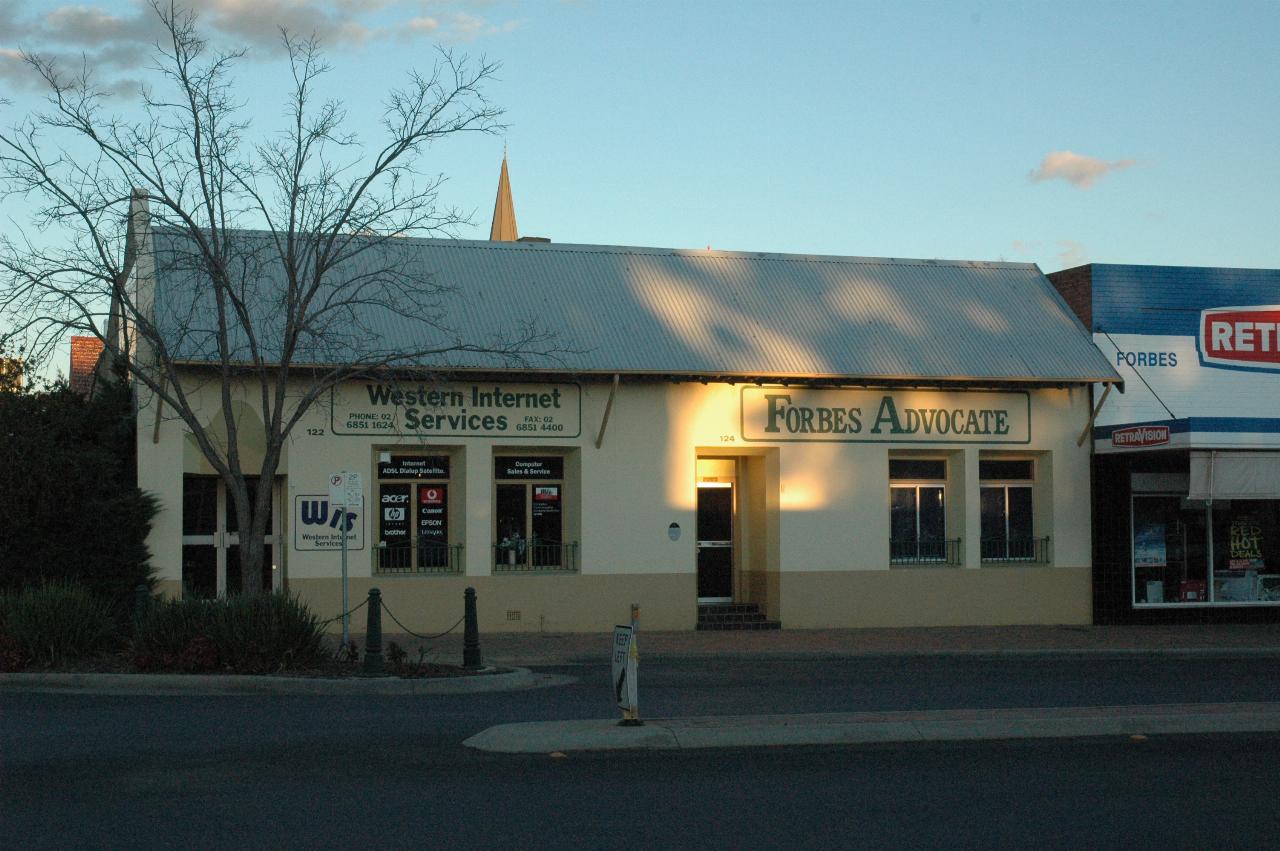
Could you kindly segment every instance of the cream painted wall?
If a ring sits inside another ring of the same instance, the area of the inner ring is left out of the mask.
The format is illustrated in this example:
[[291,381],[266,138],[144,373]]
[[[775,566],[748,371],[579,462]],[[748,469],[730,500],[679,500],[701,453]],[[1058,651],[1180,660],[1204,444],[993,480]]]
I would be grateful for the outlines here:
[[[650,577],[661,588],[647,622],[693,627],[696,461],[699,455],[747,456],[757,493],[741,500],[765,516],[749,518],[750,555],[752,596],[787,626],[870,626],[869,610],[900,611],[894,623],[1087,622],[1089,607],[1089,446],[1075,445],[1089,415],[1086,389],[1031,391],[1031,443],[1024,447],[940,444],[759,443],[743,441],[739,385],[622,381],[599,449],[594,445],[611,387],[607,381],[582,384],[581,434],[573,438],[443,437],[428,444],[413,438],[333,435],[328,407],[316,406],[294,432],[282,469],[284,558],[289,587],[317,600],[336,599],[340,559],[338,552],[302,552],[293,547],[294,496],[326,493],[328,473],[345,468],[363,473],[369,504],[377,450],[425,446],[449,452],[453,458],[450,529],[455,542],[465,543],[465,582],[484,580],[490,596],[525,614],[520,621],[486,620],[486,629],[526,629],[537,620],[560,631],[591,628],[623,618],[638,577]],[[581,541],[580,576],[491,576],[493,458],[495,449],[566,454],[565,527]],[[889,568],[888,461],[891,453],[910,451],[948,458],[949,536],[964,538],[963,568]],[[1053,534],[1053,565],[1033,568],[983,568],[979,561],[978,460],[987,450],[1036,458],[1045,478],[1037,484],[1037,535]],[[154,407],[142,398],[138,429],[140,485],[162,501],[149,544],[160,579],[180,582],[182,474],[204,472],[202,462],[190,454],[182,423],[163,417],[153,443]],[[458,577],[376,577],[383,590],[422,601],[456,595]],[[371,552],[376,525],[365,511],[365,548],[349,556],[349,574],[365,587],[373,580]],[[853,610],[822,599],[823,590],[846,587],[839,575],[856,574],[860,604]],[[410,611],[411,627],[438,628],[433,608],[398,606],[397,615]],[[214,419],[217,394],[192,382],[192,392]],[[947,594],[914,610],[901,596]],[[667,535],[673,521],[682,529],[678,541]],[[617,577],[618,582],[586,581],[591,577]],[[955,600],[975,600],[971,610]]]

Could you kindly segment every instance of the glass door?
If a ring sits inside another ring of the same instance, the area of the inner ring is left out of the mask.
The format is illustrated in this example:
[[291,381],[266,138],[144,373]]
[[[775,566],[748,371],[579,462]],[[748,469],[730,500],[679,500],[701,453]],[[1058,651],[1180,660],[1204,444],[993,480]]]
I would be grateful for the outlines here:
[[[219,477],[203,476],[186,476],[184,480],[183,506],[182,569],[183,594],[206,598],[240,592],[243,586],[240,555],[239,523],[233,500],[229,496],[224,482]],[[278,564],[279,536],[275,504],[281,494],[278,483],[273,489],[267,535],[265,540],[262,590],[269,591],[283,586]],[[248,482],[251,500],[256,498],[258,481],[251,478]]]
[[734,492],[732,482],[699,482],[697,488],[696,530],[697,534],[697,594],[699,603],[733,602],[733,556],[734,552],[733,525]]

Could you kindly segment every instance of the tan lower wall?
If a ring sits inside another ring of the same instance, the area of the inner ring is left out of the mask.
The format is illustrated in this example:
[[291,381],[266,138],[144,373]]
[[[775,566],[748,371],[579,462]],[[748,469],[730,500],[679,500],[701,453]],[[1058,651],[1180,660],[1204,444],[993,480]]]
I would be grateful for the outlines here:
[[768,619],[776,620],[780,618],[779,600],[780,586],[780,574],[775,571],[744,571],[742,575],[742,584],[746,594],[745,599],[740,601],[760,605],[760,610]]
[[[477,593],[477,614],[481,631],[605,632],[628,622],[631,602],[641,605],[641,628],[651,630],[692,630],[696,621],[696,582],[693,573],[644,575],[566,575],[423,577],[366,577],[349,579],[349,598],[353,607],[366,598],[369,588],[378,586],[388,609],[414,632],[439,632],[451,627],[462,615],[465,588],[474,587]],[[290,590],[298,594],[320,618],[331,618],[341,612],[341,584],[339,579],[291,579]],[[353,615],[352,631],[365,631],[365,610]],[[388,633],[400,630],[384,612],[383,629]],[[508,619],[508,612],[519,612],[519,620]],[[337,623],[331,631],[341,631]]]
[[781,573],[780,603],[783,628],[833,628],[1091,623],[1091,568],[1033,567],[986,567],[978,569],[898,569],[875,571]]
[[[1091,572],[1089,568],[986,567],[979,569],[911,569],[778,573],[751,577],[752,594],[764,593],[763,608],[786,629],[1091,623]],[[692,630],[696,621],[696,580],[693,573],[645,575],[566,575],[351,578],[348,590],[352,607],[364,600],[370,587],[379,587],[388,609],[416,632],[442,632],[462,617],[464,589],[474,586],[481,631],[603,632],[627,621],[631,602],[641,605],[641,626],[649,630]],[[323,619],[341,612],[340,579],[292,579],[289,586]],[[155,591],[165,596],[177,596],[180,583],[160,580]],[[353,615],[352,631],[364,632],[365,611]],[[400,631],[384,612],[383,627],[386,632]],[[519,620],[508,620],[508,612],[519,612]]]

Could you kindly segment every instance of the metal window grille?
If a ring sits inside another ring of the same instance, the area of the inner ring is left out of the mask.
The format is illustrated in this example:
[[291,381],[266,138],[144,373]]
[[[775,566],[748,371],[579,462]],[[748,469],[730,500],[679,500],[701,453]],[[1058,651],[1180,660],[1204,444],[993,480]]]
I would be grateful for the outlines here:
[[420,543],[415,547],[408,542],[385,544],[373,549],[374,573],[381,575],[403,575],[460,574],[464,572],[463,545]]
[[890,564],[903,564],[957,566],[961,564],[961,538],[942,540],[890,539]]
[[985,538],[981,540],[981,557],[983,562],[1017,562],[1041,564],[1049,564],[1051,556],[1050,536],[1038,538]]
[[578,572],[578,543],[538,543],[526,544],[522,542],[518,545],[512,546],[495,545],[493,549],[494,557],[494,573],[569,572]]

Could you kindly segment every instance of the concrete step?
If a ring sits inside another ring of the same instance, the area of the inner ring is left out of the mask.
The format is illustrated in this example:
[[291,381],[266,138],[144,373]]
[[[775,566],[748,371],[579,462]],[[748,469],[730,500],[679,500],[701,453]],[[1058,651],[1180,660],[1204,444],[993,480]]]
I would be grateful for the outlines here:
[[759,612],[759,604],[729,603],[722,604],[700,604],[698,607],[698,614],[700,618],[705,615],[722,614],[738,614]]
[[760,612],[758,604],[734,603],[736,604],[706,604],[698,606],[698,618],[695,630],[708,631],[753,630],[776,630],[781,628],[780,622],[767,620],[766,616]]
[[781,622],[762,619],[747,621],[735,621],[723,622],[699,620],[694,629],[700,631],[746,631],[781,630]]

